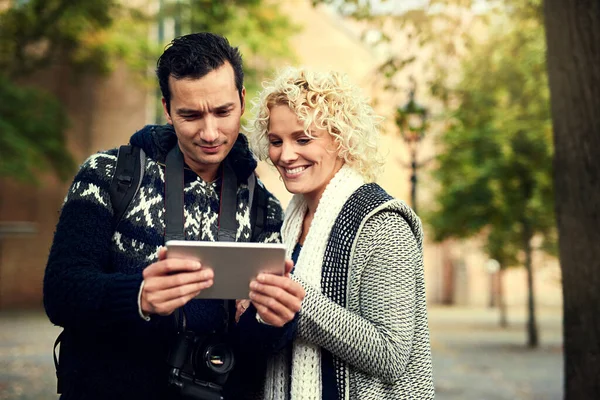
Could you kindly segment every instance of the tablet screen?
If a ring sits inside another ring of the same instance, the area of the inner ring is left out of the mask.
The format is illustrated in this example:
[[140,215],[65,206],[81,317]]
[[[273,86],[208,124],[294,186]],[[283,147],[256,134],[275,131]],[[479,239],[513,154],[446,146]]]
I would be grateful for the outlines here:
[[211,268],[214,272],[213,286],[202,291],[196,298],[205,299],[245,299],[249,296],[249,282],[262,272],[283,275],[285,268],[284,264],[285,258],[285,245],[279,244],[232,242],[181,241],[168,241],[166,245],[167,249],[167,258],[179,258],[199,260],[203,268]]

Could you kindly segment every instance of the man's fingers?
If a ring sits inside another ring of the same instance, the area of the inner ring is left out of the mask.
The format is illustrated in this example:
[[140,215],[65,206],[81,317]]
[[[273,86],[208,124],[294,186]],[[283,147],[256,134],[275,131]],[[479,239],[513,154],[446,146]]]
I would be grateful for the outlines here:
[[167,248],[165,247],[161,247],[158,252],[158,260],[161,261],[166,259],[167,257]]
[[175,287],[170,289],[147,293],[146,300],[150,303],[155,305],[158,304],[165,303],[178,298],[184,298],[189,296],[194,297],[198,295],[201,291],[210,287],[214,284],[212,280],[205,280],[207,281],[196,282],[185,285]]
[[158,292],[190,284],[198,283],[214,279],[214,274],[212,270],[208,269],[198,271],[192,272],[183,272],[172,275],[162,276],[153,276],[145,277],[144,291],[149,292]]
[[179,297],[175,299],[159,304],[154,307],[154,313],[160,315],[164,316],[172,314],[176,309],[182,307],[186,304],[198,294],[190,294],[183,297]]
[[152,264],[144,269],[143,274],[145,279],[151,276],[161,276],[170,275],[183,272],[199,271],[203,266],[196,260],[177,259],[166,259]]

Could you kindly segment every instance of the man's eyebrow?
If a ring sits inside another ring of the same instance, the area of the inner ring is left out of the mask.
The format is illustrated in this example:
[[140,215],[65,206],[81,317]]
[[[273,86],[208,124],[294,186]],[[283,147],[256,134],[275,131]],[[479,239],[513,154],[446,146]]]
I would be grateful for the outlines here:
[[234,102],[231,102],[215,107],[216,110],[220,110],[227,109],[235,105],[235,103]]
[[186,108],[179,108],[176,110],[177,114],[196,114],[201,113],[199,110]]
[[[196,109],[184,108],[179,108],[176,110],[177,114],[186,114],[184,115],[191,114],[202,114],[205,112]],[[235,105],[235,103],[234,102],[230,102],[225,104],[214,107],[214,110],[218,110],[219,111],[227,109]]]

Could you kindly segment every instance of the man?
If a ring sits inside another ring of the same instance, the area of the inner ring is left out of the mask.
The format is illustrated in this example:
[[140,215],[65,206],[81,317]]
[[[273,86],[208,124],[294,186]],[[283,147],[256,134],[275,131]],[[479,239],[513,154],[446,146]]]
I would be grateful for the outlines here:
[[[60,351],[59,382],[65,399],[175,399],[168,387],[168,354],[178,330],[175,311],[182,308],[186,319],[186,328],[201,336],[224,331],[227,324],[240,362],[225,387],[230,398],[241,398],[251,391],[245,384],[259,385],[256,370],[241,370],[255,354],[277,351],[294,335],[296,314],[304,295],[302,287],[285,276],[267,276],[251,291],[252,305],[240,316],[238,324],[228,324],[229,314],[222,301],[192,299],[213,283],[213,272],[194,261],[167,259],[163,246],[165,229],[165,159],[178,146],[183,156],[183,207],[185,240],[216,241],[221,213],[234,212],[238,228],[235,234],[235,241],[249,241],[251,233],[248,180],[256,166],[245,137],[238,132],[245,104],[241,55],[222,37],[207,32],[176,38],[157,61],[157,73],[167,125],[146,127],[132,136],[129,142],[145,151],[144,172],[140,187],[117,226],[113,226],[114,212],[108,192],[118,156],[116,149],[97,153],[84,162],[68,193],[60,215],[44,278],[44,304],[50,321],[65,328]],[[279,242],[282,211],[278,202],[258,181],[254,190],[264,190],[266,195],[266,222],[257,242]],[[220,210],[221,174],[227,161],[237,177],[236,210]],[[285,267],[289,273],[292,263],[288,261]]]

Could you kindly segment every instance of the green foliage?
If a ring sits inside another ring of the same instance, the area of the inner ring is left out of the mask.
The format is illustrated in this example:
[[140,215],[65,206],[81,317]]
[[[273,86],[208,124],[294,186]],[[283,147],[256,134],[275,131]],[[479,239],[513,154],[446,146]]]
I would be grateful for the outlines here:
[[474,48],[470,56],[463,64],[463,79],[453,91],[460,104],[453,113],[450,128],[441,138],[443,153],[438,156],[438,166],[432,174],[441,186],[437,197],[437,208],[427,217],[438,241],[448,237],[467,237],[483,232],[487,233],[489,254],[505,265],[515,263],[517,254],[528,236],[538,234],[545,240],[543,250],[551,249],[555,239],[553,210],[551,121],[549,111],[549,93],[545,65],[545,44],[543,27],[536,18],[524,18],[519,25],[500,23],[486,42]]
[[61,179],[66,179],[71,173],[75,165],[73,159],[65,149],[65,139],[63,133],[67,125],[67,119],[64,111],[55,98],[39,90],[28,88],[18,87],[0,75],[0,141],[0,176],[9,176],[25,182],[38,182],[37,174],[49,168],[55,171]]
[[[364,37],[369,37],[373,45],[388,45],[398,33],[406,34],[408,41],[400,50],[388,46],[389,56],[380,66],[378,71],[386,90],[398,91],[404,83],[397,80],[399,73],[418,60],[422,62],[422,74],[431,93],[451,116],[448,128],[441,138],[441,150],[433,176],[439,185],[435,209],[423,216],[434,229],[435,239],[440,240],[450,237],[464,238],[480,234],[487,236],[486,252],[504,266],[516,264],[518,255],[529,235],[538,235],[544,238],[540,249],[552,253],[556,252],[556,238],[552,189],[552,149],[549,98],[545,61],[542,0],[430,0],[424,8],[412,9],[402,13],[374,13],[371,0],[325,0],[316,2],[334,4],[341,8],[368,10],[368,14],[358,17],[367,21]],[[457,85],[453,79],[459,72],[464,77]],[[356,18],[353,13],[345,13]]]
[[[350,17],[359,20],[367,20],[373,18],[373,12],[372,1],[368,0],[311,0],[312,5],[315,6],[322,4],[333,6],[337,9],[338,13],[346,17]],[[379,0],[385,2],[388,0]]]
[[32,181],[38,172],[47,165],[60,177],[67,178],[75,167],[65,144],[65,130],[68,124],[67,115],[60,102],[47,93],[17,84],[27,82],[29,76],[38,71],[55,67],[69,68],[75,80],[78,73],[108,74],[119,61],[124,61],[139,82],[156,84],[152,69],[165,43],[150,39],[151,27],[163,21],[174,22],[176,35],[198,31],[210,31],[226,35],[232,44],[239,45],[245,60],[246,85],[249,99],[258,90],[260,81],[279,63],[294,58],[286,39],[299,29],[280,13],[277,2],[268,0],[192,0],[188,1],[158,0],[163,6],[156,14],[128,6],[126,2],[114,0],[30,0],[11,3],[0,11],[0,118],[0,138],[2,157],[0,161],[0,176]]
[[93,37],[112,25],[114,18],[114,11],[119,8],[116,1],[94,0],[32,0],[14,4],[0,13],[0,70],[9,77],[21,77],[58,62],[73,65],[79,65],[96,68],[101,71],[105,70],[104,60],[106,55]]
[[[2,156],[0,162],[0,176],[33,183],[37,182],[36,177],[43,171],[53,171],[60,179],[68,179],[76,165],[66,146],[65,131],[68,125],[68,116],[58,98],[37,88],[28,87],[24,84],[32,74],[44,69],[69,67],[72,72],[108,73],[113,69],[115,60],[123,59],[145,70],[150,47],[147,43],[147,30],[142,26],[150,20],[141,13],[123,6],[118,1],[94,0],[31,0],[22,2],[15,2],[0,11],[0,137]],[[112,29],[115,23],[119,23],[121,29]]]

